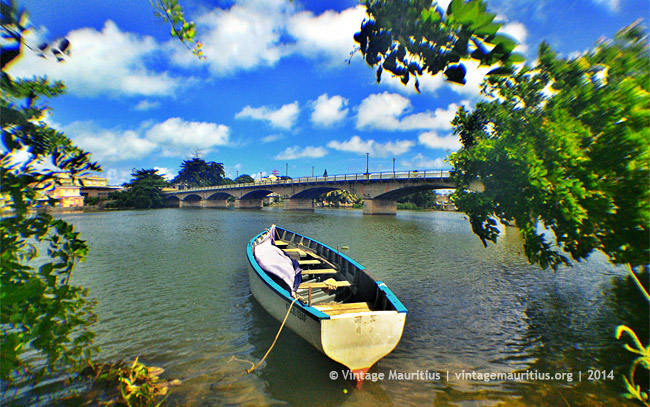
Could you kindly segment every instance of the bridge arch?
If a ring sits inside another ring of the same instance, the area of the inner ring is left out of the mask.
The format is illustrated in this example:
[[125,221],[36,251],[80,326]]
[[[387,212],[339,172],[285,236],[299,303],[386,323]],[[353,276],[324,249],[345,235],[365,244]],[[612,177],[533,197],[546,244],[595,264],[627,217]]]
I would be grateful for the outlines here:
[[240,200],[253,200],[262,199],[273,192],[274,191],[263,189],[259,190],[255,190],[248,192],[241,196]]
[[217,192],[207,197],[206,200],[214,201],[218,200],[220,201],[229,199],[230,197],[234,197],[234,195],[224,192]]
[[338,187],[319,186],[319,187],[310,188],[297,193],[289,197],[291,199],[314,199],[320,195],[329,192],[337,190],[345,190],[345,189]]
[[375,195],[374,199],[383,200],[396,200],[403,197],[410,195],[417,192],[440,189],[450,189],[447,187],[443,187],[435,185],[423,185],[419,186],[410,186],[393,190],[376,196]]

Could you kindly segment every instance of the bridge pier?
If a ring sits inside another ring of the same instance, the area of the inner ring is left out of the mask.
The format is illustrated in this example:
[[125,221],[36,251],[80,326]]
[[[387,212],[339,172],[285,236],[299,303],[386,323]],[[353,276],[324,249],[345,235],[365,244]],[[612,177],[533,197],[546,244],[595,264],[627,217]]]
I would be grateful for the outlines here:
[[200,200],[180,200],[179,203],[179,208],[196,207],[203,207],[202,202],[204,201]]
[[262,209],[263,207],[263,200],[261,199],[236,199],[235,204],[235,208],[238,209]]
[[227,208],[227,201],[226,199],[220,200],[213,200],[209,199],[207,200],[203,200],[201,201],[202,205],[202,207],[209,208]]
[[397,207],[395,200],[375,199],[370,199],[364,198],[363,203],[363,215],[396,215]]
[[295,198],[291,199],[284,199],[284,210],[295,211],[314,211],[314,204],[312,199],[298,199]]

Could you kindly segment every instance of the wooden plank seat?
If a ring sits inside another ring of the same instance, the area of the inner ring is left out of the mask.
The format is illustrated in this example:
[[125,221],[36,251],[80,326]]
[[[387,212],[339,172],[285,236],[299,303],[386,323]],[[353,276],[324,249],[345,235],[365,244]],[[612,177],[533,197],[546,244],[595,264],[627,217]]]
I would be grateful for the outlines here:
[[279,247],[284,247],[288,246],[288,242],[276,239],[275,241],[275,245]]
[[331,316],[334,315],[339,315],[348,313],[371,312],[370,305],[366,302],[357,302],[355,303],[324,303],[316,305],[315,304],[315,308]]
[[325,268],[321,269],[306,269],[302,270],[302,274],[335,274],[339,271],[338,270],[331,268]]
[[308,306],[312,306],[312,290],[317,289],[323,289],[323,290],[332,288],[336,289],[344,287],[348,287],[352,285],[349,281],[345,280],[341,281],[332,279],[328,279],[328,282],[307,282],[299,284],[298,290],[307,289],[308,291]]
[[319,260],[313,259],[308,259],[306,260],[298,260],[298,264],[301,266],[308,265],[319,265],[323,263]]
[[331,286],[335,288],[348,287],[352,285],[349,281],[345,280],[341,281],[334,281],[330,283],[320,282],[313,282],[301,283],[297,289],[325,289]]

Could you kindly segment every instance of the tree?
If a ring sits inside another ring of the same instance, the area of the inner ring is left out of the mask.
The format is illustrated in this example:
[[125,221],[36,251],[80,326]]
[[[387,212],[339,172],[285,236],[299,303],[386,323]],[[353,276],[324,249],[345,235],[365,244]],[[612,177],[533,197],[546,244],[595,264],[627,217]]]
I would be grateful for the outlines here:
[[253,183],[254,181],[254,180],[251,176],[247,174],[243,174],[235,179],[234,183]]
[[162,189],[170,184],[160,175],[156,169],[133,169],[132,174],[132,180],[124,184],[125,190],[118,192],[115,196],[118,207],[128,208],[145,209],[160,208],[164,206],[164,198],[162,195]]
[[181,170],[177,176],[170,182],[173,184],[182,185],[186,187],[200,187],[207,186],[222,185],[224,182],[225,171],[222,163],[208,162],[198,157],[195,157],[190,160],[184,160],[181,166]]
[[[628,265],[630,276],[649,303],[648,285],[641,282],[638,271],[646,281],[650,254],[650,156],[650,70],[647,62],[648,38],[643,29],[636,23],[618,32],[614,40],[602,42],[585,55],[571,59],[559,59],[547,44],[541,44],[536,67],[524,67],[509,78],[490,77],[484,85],[484,93],[493,100],[479,103],[471,113],[461,108],[454,119],[455,133],[460,136],[463,147],[449,158],[459,187],[453,197],[455,205],[468,215],[473,230],[485,243],[498,241],[497,221],[516,224],[522,231],[525,253],[530,261],[546,268],[584,259],[597,250],[606,254],[612,263]],[[624,379],[626,396],[650,406],[648,388],[636,384],[637,367],[650,368],[650,346],[644,346],[632,329],[621,324],[616,331],[617,340],[627,333],[625,348],[637,355]]]
[[[44,77],[27,80],[14,79],[5,72],[9,64],[15,60],[23,50],[26,14],[11,3],[2,1],[1,6],[2,68],[0,76],[0,117],[4,150],[0,155],[0,192],[7,201],[12,215],[0,218],[0,351],[0,379],[11,386],[30,379],[36,382],[49,375],[75,370],[89,358],[94,349],[92,342],[94,334],[89,328],[96,319],[86,290],[69,282],[76,262],[84,259],[88,248],[72,225],[43,213],[34,214],[39,190],[44,185],[55,182],[54,171],[42,169],[47,160],[57,171],[68,172],[72,178],[90,171],[100,171],[99,164],[90,161],[89,154],[74,146],[64,134],[48,126],[44,119],[49,106],[40,100],[63,94],[65,88],[61,82],[52,83]],[[66,51],[63,43],[50,52],[58,58]],[[47,245],[47,255],[40,254],[38,247]],[[24,161],[17,157],[26,153],[27,157]],[[40,46],[40,50],[45,53],[48,46]],[[41,266],[33,265],[38,257]]]
[[419,91],[419,82],[418,77],[424,74],[435,75],[442,71],[448,81],[464,85],[466,69],[462,61],[473,60],[484,66],[500,65],[491,72],[491,74],[511,74],[513,65],[524,61],[524,57],[520,54],[512,52],[518,43],[509,36],[497,32],[502,24],[494,21],[496,14],[487,12],[485,3],[481,0],[472,0],[466,3],[462,0],[452,0],[445,12],[430,0],[410,0],[406,1],[384,0],[365,0],[367,18],[363,21],[360,31],[353,36],[367,64],[376,69],[376,78],[379,83],[384,70],[400,78],[405,86],[413,76],[415,89]]
[[[510,78],[489,77],[483,92],[493,100],[479,103],[471,113],[461,109],[453,122],[464,146],[450,158],[459,187],[454,195],[456,206],[468,214],[473,230],[484,241],[496,241],[498,233],[497,220],[514,223],[522,229],[527,257],[544,268],[557,266],[585,258],[595,250],[603,251],[615,264],[646,265],[649,259],[650,192],[646,186],[650,175],[648,163],[650,132],[648,125],[650,99],[647,38],[639,26],[635,25],[621,31],[613,41],[603,42],[586,55],[569,60],[559,59],[546,43],[540,46],[538,64],[532,68],[525,66]],[[470,183],[480,181],[485,189],[480,192],[470,189]],[[554,242],[548,240],[538,224],[553,232]]]

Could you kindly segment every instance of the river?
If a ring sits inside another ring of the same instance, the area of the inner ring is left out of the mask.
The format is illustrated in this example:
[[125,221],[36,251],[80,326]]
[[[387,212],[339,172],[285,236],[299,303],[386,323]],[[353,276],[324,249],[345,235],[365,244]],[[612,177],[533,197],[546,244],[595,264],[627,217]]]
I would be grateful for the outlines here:
[[[635,313],[627,300],[635,295],[634,288],[624,281],[625,269],[610,265],[602,255],[593,255],[588,261],[554,272],[529,265],[523,255],[520,236],[515,228],[507,228],[498,244],[484,248],[462,213],[401,211],[395,216],[363,216],[360,210],[319,210],[310,213],[286,212],[272,207],[261,210],[173,209],[63,215],[81,232],[91,249],[86,261],[77,266],[72,283],[86,286],[97,300],[99,358],[107,360],[140,358],[144,363],[165,368],[164,378],[182,380],[167,401],[170,406],[273,405],[314,406],[359,405],[510,406],[597,406],[624,405],[622,377],[631,358],[614,337],[614,329]],[[399,346],[370,370],[377,379],[365,381],[361,390],[343,378],[343,367],[325,357],[289,330],[285,330],[265,363],[251,375],[244,371],[249,366],[232,358],[260,361],[280,325],[256,303],[249,290],[245,247],[248,240],[273,223],[333,246],[349,246],[347,253],[388,284],[409,311]],[[528,372],[529,376],[509,379],[489,378],[490,373]],[[333,370],[339,377],[330,379]]]

